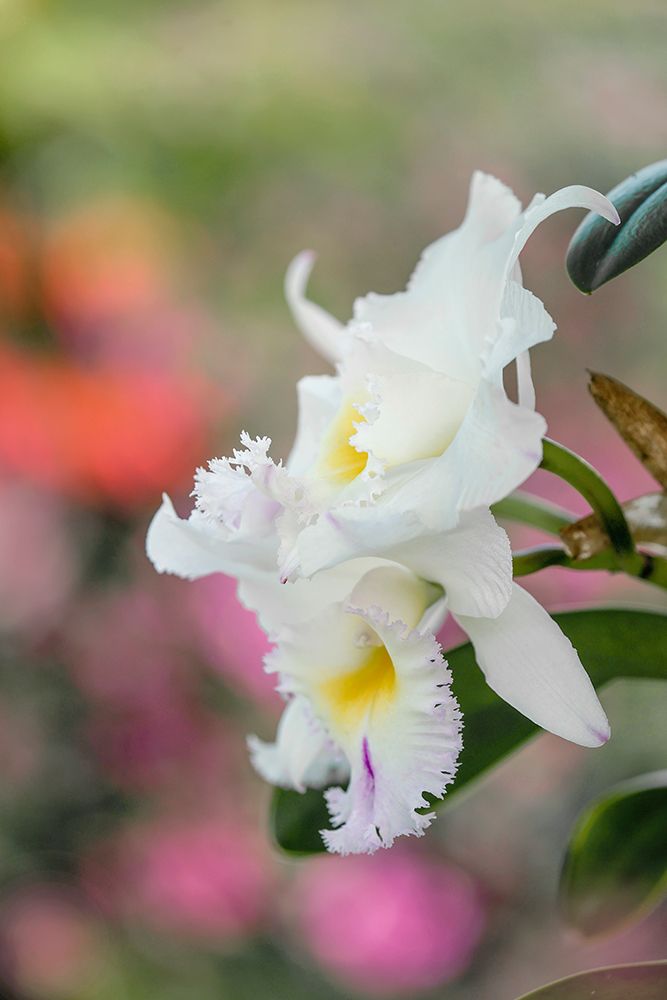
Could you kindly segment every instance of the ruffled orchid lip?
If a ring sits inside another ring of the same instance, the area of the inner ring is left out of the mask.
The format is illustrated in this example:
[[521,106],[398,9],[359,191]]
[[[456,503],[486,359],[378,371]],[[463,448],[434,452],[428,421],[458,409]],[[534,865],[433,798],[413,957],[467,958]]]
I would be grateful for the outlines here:
[[[441,797],[455,772],[460,746],[461,717],[450,690],[450,678],[440,650],[432,634],[416,631],[377,607],[361,607],[349,601],[327,609],[322,617],[287,632],[271,657],[271,669],[280,672],[281,686],[293,698],[304,698],[319,722],[319,740],[325,734],[344,752],[350,767],[350,782],[329,788],[326,794],[333,830],[321,831],[328,849],[339,853],[368,852],[390,846],[398,835],[420,835],[431,822],[432,814],[423,814],[429,800],[423,796]],[[401,598],[410,617],[421,619],[432,595],[430,587],[404,571],[379,569],[372,572],[357,594],[382,589],[382,573],[387,573],[385,590]],[[282,727],[274,747],[253,745],[253,757],[261,773],[288,776],[300,730]],[[422,605],[417,612],[416,598]]]

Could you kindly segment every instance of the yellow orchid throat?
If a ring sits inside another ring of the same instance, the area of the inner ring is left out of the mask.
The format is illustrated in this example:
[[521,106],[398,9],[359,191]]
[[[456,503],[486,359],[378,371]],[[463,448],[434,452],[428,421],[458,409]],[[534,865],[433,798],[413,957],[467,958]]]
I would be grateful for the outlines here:
[[350,443],[350,438],[356,433],[357,425],[365,420],[356,407],[354,401],[347,401],[342,405],[340,410],[325,436],[319,461],[317,467],[317,474],[325,478],[335,485],[344,485],[351,482],[365,470],[368,457],[367,452],[359,451]]
[[362,664],[355,670],[328,680],[319,685],[319,694],[326,707],[333,729],[344,736],[356,731],[368,714],[386,711],[392,704],[395,698],[397,686],[396,672],[390,655],[385,646],[381,645],[370,649]]

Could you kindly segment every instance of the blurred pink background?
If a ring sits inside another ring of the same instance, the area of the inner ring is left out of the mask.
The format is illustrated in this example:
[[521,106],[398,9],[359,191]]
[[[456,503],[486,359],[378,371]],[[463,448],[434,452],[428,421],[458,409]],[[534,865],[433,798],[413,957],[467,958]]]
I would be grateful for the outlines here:
[[[609,941],[578,941],[557,921],[557,870],[577,810],[611,782],[664,763],[666,697],[658,684],[620,685],[604,693],[615,739],[593,754],[543,735],[444,814],[425,838],[372,858],[285,860],[270,844],[266,821],[269,792],[247,764],[245,733],[272,734],[281,704],[261,666],[267,643],[223,576],[191,584],[155,575],[142,550],[146,527],[164,489],[185,512],[195,466],[231,450],[241,429],[273,437],[276,456],[286,456],[294,431],[297,377],[327,370],[292,326],[282,295],[282,272],[298,249],[317,249],[312,295],[345,320],[358,293],[402,289],[422,247],[461,221],[472,169],[495,171],[526,203],[535,192],[578,182],[606,190],[634,169],[665,156],[667,75],[663,44],[667,13],[658,3],[529,5],[367,3],[241,2],[41,4],[10,0],[0,29],[0,535],[0,980],[4,992],[22,1000],[137,1000],[410,997],[507,1000],[558,976],[606,962],[664,957],[665,909]],[[585,367],[608,372],[666,408],[667,252],[663,252],[587,299],[569,285],[562,260],[578,216],[568,212],[543,225],[521,257],[525,284],[542,298],[560,327],[553,342],[534,351],[534,380],[551,435],[590,459],[624,500],[654,487],[587,397]],[[550,569],[526,584],[551,610],[610,602],[665,606],[660,593],[620,578]],[[526,487],[582,514],[586,508],[557,481],[540,472]],[[511,529],[517,548],[541,540],[534,531]],[[446,643],[462,641],[448,625]]]

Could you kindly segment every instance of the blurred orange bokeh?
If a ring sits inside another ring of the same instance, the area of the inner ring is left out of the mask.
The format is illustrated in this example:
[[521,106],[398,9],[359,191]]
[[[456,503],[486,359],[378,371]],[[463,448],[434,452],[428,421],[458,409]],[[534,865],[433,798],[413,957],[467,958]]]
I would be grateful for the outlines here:
[[186,481],[205,456],[213,408],[210,389],[203,379],[193,376],[177,379],[167,374],[97,368],[88,370],[65,358],[36,356],[6,344],[0,346],[0,468],[86,503],[126,509],[158,501],[161,491]]

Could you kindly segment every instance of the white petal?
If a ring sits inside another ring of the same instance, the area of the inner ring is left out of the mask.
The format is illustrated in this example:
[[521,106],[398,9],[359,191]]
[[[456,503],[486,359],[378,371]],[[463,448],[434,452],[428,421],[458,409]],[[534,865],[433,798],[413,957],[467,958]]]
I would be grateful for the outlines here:
[[[535,344],[550,339],[555,329],[555,325],[540,300],[522,286],[518,258],[528,239],[539,225],[554,213],[569,208],[588,208],[617,224],[619,220],[616,210],[606,197],[590,188],[582,186],[572,186],[559,190],[548,198],[537,194],[527,209],[489,250],[488,266],[490,275],[496,270],[501,292],[496,330],[489,326],[485,341],[480,342],[484,373],[490,378],[499,381],[500,373],[505,365]],[[493,302],[493,297],[487,290],[487,298]]]
[[275,521],[282,507],[294,505],[302,492],[301,482],[290,475],[281,462],[277,463],[268,455],[272,440],[266,437],[253,439],[244,431],[240,435],[242,449],[234,449],[232,458],[215,458],[209,461],[207,469],[200,468],[196,471],[194,494],[197,509],[208,518],[224,527],[229,533],[245,537],[273,533]]
[[346,561],[307,580],[299,578],[291,582],[281,583],[276,572],[255,575],[240,581],[238,595],[244,606],[256,613],[262,628],[272,637],[284,626],[297,624],[312,619],[333,603],[343,601],[366,574],[383,564],[382,560],[373,557]]
[[[456,234],[450,234],[443,238],[442,252],[443,258],[437,298],[428,289],[411,289],[391,295],[371,293],[355,302],[353,330],[366,330],[376,336],[395,353],[462,381],[474,382],[479,375],[479,363],[476,350],[472,350],[466,338],[465,304],[456,289],[458,266]],[[450,246],[452,253],[445,255]]]
[[500,383],[503,369],[506,365],[538,343],[548,341],[553,335],[556,325],[540,300],[514,280],[509,280],[505,289],[500,309],[500,317],[496,335],[488,338],[483,355],[483,368],[485,375],[493,381]]
[[294,696],[289,702],[279,722],[275,744],[267,744],[255,736],[249,736],[248,743],[253,765],[260,775],[271,784],[304,792],[306,787],[318,788],[345,780],[349,772],[344,758],[335,748],[320,723],[315,719],[306,699]]
[[520,406],[528,409],[534,410],[536,405],[536,398],[535,391],[532,379],[530,354],[527,350],[517,356],[516,363],[518,398],[518,402]]
[[495,177],[480,171],[475,171],[472,175],[467,209],[463,225],[476,233],[477,242],[490,242],[498,238],[521,213],[521,203],[508,186]]
[[504,258],[487,263],[484,248],[513,227],[520,210],[520,204],[510,190],[493,177],[476,172],[471,181],[469,202],[465,218],[459,229],[442,237],[425,249],[405,291],[391,296],[371,294],[355,302],[355,321],[369,327],[394,351],[459,380],[474,384],[479,376],[479,354],[481,345],[495,324],[503,279]]
[[450,530],[456,525],[460,511],[489,506],[507,495],[523,483],[538,466],[542,456],[542,438],[547,428],[543,417],[531,410],[513,403],[507,397],[503,388],[482,380],[457,436],[443,455],[407,471],[403,478],[397,475],[394,482],[388,475],[386,491],[378,501],[378,509],[390,507],[397,511],[414,511],[427,530],[436,532]]
[[306,577],[348,560],[381,553],[424,532],[427,528],[419,519],[410,499],[404,508],[391,509],[380,502],[366,506],[343,506],[326,512],[311,525],[304,528],[299,534],[297,546],[301,574]]
[[463,512],[489,506],[519,487],[538,466],[542,455],[542,438],[546,430],[545,420],[532,410],[510,402],[503,389],[483,380],[454,440],[441,456],[388,470],[378,484],[378,494],[373,502],[359,505],[345,504],[332,508],[300,531],[296,545],[301,574],[307,576],[343,560],[373,554],[390,557],[391,550],[420,536],[454,530]]
[[424,535],[387,551],[383,555],[406,566],[423,579],[438,583],[445,589],[449,610],[459,614],[491,618],[497,617],[508,604],[512,591],[512,557],[507,534],[495,521],[488,509],[480,508],[463,514],[456,529],[447,532]]
[[456,616],[460,625],[468,634],[474,646],[477,660],[491,688],[507,702],[538,725],[564,738],[587,747],[598,747],[609,738],[609,724],[590,680],[569,640],[554,621],[532,596],[515,584],[510,602],[504,612],[495,620]]
[[316,351],[333,364],[340,360],[344,348],[346,336],[344,327],[333,317],[323,309],[305,297],[306,286],[316,257],[311,251],[302,251],[289,265],[285,280],[285,295],[296,324],[306,339]]
[[153,518],[148,530],[146,542],[147,555],[158,572],[174,574],[189,579],[195,579],[217,572],[237,577],[258,575],[275,570],[276,546],[269,540],[230,540],[222,535],[213,523],[195,510],[188,520],[179,518],[168,496],[164,495],[162,505]]
[[[392,619],[399,619],[414,629],[421,621],[427,608],[442,595],[439,591],[423,579],[403,566],[378,560],[377,567],[365,572],[351,592],[347,602],[351,606],[359,608],[381,608]],[[327,576],[336,570],[330,570],[316,576],[312,582]],[[370,560],[358,560],[358,564],[365,565]]]
[[342,371],[345,380],[347,367],[361,368],[365,372],[372,399],[370,404],[359,409],[368,418],[358,425],[358,430],[351,440],[355,448],[373,455],[383,467],[388,468],[440,455],[446,450],[458,432],[474,394],[474,386],[434,370],[390,350],[381,343],[361,344],[350,352]]
[[546,423],[543,417],[532,410],[513,403],[508,399],[503,389],[482,380],[459,433],[448,453],[452,463],[464,471],[459,509],[473,509],[478,506],[489,506],[508,495],[525,481],[537,469],[542,457],[542,439],[546,431]]
[[287,464],[290,475],[303,476],[310,471],[318,460],[323,438],[328,427],[335,418],[341,404],[341,394],[340,379],[332,376],[309,376],[301,379],[297,384],[298,402],[298,427],[295,443]]
[[[476,171],[472,174],[465,217],[458,230],[439,239],[426,248],[410,280],[409,286],[411,290],[422,289],[434,293],[442,278],[443,265],[455,263],[454,258],[464,247],[469,254],[489,243],[493,243],[514,226],[521,215],[521,203],[508,186],[493,176],[480,171]],[[457,248],[451,245],[450,236],[457,237]]]
[[[373,330],[393,350],[458,379],[474,382],[480,372],[480,360],[487,356],[499,337],[505,342],[500,350],[506,362],[517,355],[509,352],[511,341],[503,324],[514,317],[504,291],[510,278],[520,288],[520,275],[515,272],[519,254],[538,225],[555,212],[572,207],[588,208],[617,223],[618,215],[608,199],[590,188],[575,186],[562,189],[548,198],[538,194],[524,214],[512,192],[494,178],[478,173],[473,176],[467,213],[459,229],[441,238],[425,250],[406,291],[393,296],[370,295],[355,304],[355,320]],[[549,317],[545,314],[532,333],[520,319],[521,330],[516,338],[525,344],[517,352],[547,337]]]

